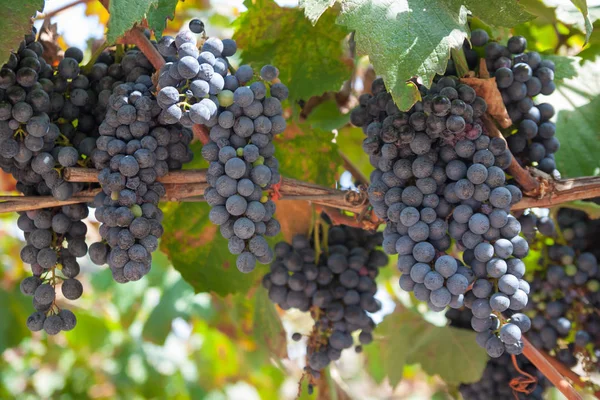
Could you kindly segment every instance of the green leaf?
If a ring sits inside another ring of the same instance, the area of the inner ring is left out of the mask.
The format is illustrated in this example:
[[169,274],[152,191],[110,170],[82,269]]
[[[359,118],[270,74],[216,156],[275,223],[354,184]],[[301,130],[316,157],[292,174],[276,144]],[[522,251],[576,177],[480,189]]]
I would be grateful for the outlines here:
[[157,38],[161,38],[162,34],[166,27],[166,23],[167,18],[171,20],[173,19],[178,0],[158,0],[157,4],[150,7],[147,17],[148,25],[154,32]]
[[227,240],[220,235],[218,226],[212,224],[208,218],[210,207],[205,203],[184,203],[178,204],[170,203],[164,210],[164,215],[163,225],[166,233],[161,240],[161,248],[169,257],[173,265],[196,292],[214,292],[222,296],[231,293],[248,290],[261,275],[260,263],[252,274],[245,275],[239,272],[236,266],[236,257],[229,252]]
[[554,62],[556,69],[555,67],[554,81],[559,82],[565,79],[569,79],[577,76],[577,65],[580,61],[580,57],[573,57],[553,55],[542,55],[543,59],[546,59]]
[[65,336],[71,348],[82,349],[90,349],[97,352],[108,340],[110,331],[105,320],[97,316],[83,310],[76,310],[77,324],[76,329],[64,333]]
[[571,0],[572,4],[579,9],[583,16],[585,24],[585,33],[586,31],[585,42],[587,43],[593,30],[593,27],[589,17],[588,9],[587,0]]
[[8,61],[11,51],[15,51],[19,49],[20,44],[23,40],[25,35],[31,33],[33,19],[37,12],[41,12],[44,7],[44,0],[21,0],[17,1],[9,0],[0,0],[0,8],[2,11],[2,17],[0,20],[0,34],[3,38],[0,42],[0,65],[4,64]]
[[564,177],[575,177],[582,176],[597,175],[600,167],[600,160],[597,158],[600,153],[600,137],[597,127],[600,126],[600,113],[597,112],[600,108],[600,95],[586,105],[576,108],[573,111],[563,110],[558,113],[556,128],[556,137],[560,140],[561,146],[560,150],[556,155],[557,167]]
[[255,339],[261,347],[269,349],[272,354],[280,359],[287,357],[287,343],[285,331],[280,318],[273,304],[268,297],[267,291],[260,287],[254,295],[254,307],[253,328],[252,332]]
[[402,378],[404,366],[417,363],[430,375],[438,375],[447,383],[454,384],[474,382],[479,380],[485,368],[488,358],[484,350],[479,348],[475,343],[475,332],[449,327],[437,327],[424,320],[420,314],[398,305],[394,313],[385,318],[375,331],[376,336],[384,335],[367,348],[368,369],[375,374],[374,378],[378,380],[382,379],[380,368],[369,364],[374,363],[381,364],[386,372],[390,383],[394,388]]
[[362,172],[364,176],[369,177],[374,168],[371,164],[368,157],[365,154],[362,148],[362,143],[366,137],[362,130],[362,129],[350,126],[347,126],[340,130],[336,138],[336,141],[340,150],[352,163],[356,167]]
[[[357,49],[360,54],[368,55],[377,73],[383,77],[387,87],[399,109],[406,110],[421,98],[415,85],[408,81],[414,77],[419,77],[425,86],[429,87],[435,74],[444,74],[451,48],[460,48],[468,35],[467,18],[467,8],[479,18],[494,25],[505,26],[513,26],[532,18],[516,0],[495,0],[483,2],[474,0],[450,0],[438,1],[428,0],[384,2],[369,0],[339,0],[342,10],[336,22],[355,32],[355,38]],[[334,2],[323,0],[304,0],[302,4],[308,17],[314,20]]]
[[408,7],[406,1],[397,2],[386,7],[379,3],[364,0],[352,3],[344,3],[342,12],[337,21],[351,30],[355,30],[356,47],[359,54],[368,55],[378,75],[382,76],[389,92],[400,109],[406,110],[421,98],[415,84],[406,82],[415,76],[421,77],[424,85],[430,87],[435,74],[443,74],[450,55],[450,49],[460,47],[467,36],[467,10],[463,7],[451,7],[446,4],[425,0],[418,1]]
[[447,326],[445,327],[434,327],[420,337],[408,360],[409,363],[419,363],[425,372],[431,375],[439,375],[445,383],[452,385],[458,385],[462,383],[471,383],[476,382],[480,379],[489,358],[484,349],[475,344],[476,333],[470,330]]
[[259,69],[266,64],[273,64],[279,68],[281,81],[289,87],[291,101],[321,94],[328,91],[337,91],[346,79],[350,77],[351,67],[342,61],[344,55],[342,42],[347,34],[346,30],[335,24],[334,13],[326,12],[314,28],[299,9],[279,6],[272,0],[245,1],[248,10],[236,20],[236,31],[234,36],[239,48],[244,50],[241,55],[242,62],[250,64]]
[[165,289],[159,303],[154,307],[143,328],[142,336],[147,340],[154,343],[162,345],[171,330],[171,324],[173,319],[184,314],[183,310],[180,306],[189,302],[194,293],[189,284],[182,279],[178,279]]
[[534,23],[553,23],[557,21],[556,16],[556,7],[551,7],[547,5],[541,0],[521,0],[521,4],[525,9],[529,13],[537,17]]
[[24,337],[31,335],[26,326],[26,321],[29,315],[34,311],[31,306],[27,307],[24,301],[30,302],[30,298],[25,298],[18,289],[11,292],[4,290],[0,290],[0,302],[3,306],[3,310],[0,314],[0,354],[6,349],[18,345]]
[[402,380],[404,367],[418,339],[429,330],[435,327],[426,321],[417,313],[397,306],[393,314],[387,316],[377,328],[375,332],[376,336],[384,336],[374,341],[369,347],[376,347],[379,351],[379,360],[370,358],[368,363],[381,360],[383,366],[383,370],[387,372],[390,385],[394,387]]
[[107,40],[109,43],[113,43],[120,37],[124,35],[126,31],[132,28],[135,24],[140,22],[145,18],[146,18],[151,8],[156,9],[160,0],[111,0],[109,6],[110,20],[109,18],[108,25]]
[[314,128],[330,131],[340,128],[348,124],[350,119],[350,114],[342,114],[339,109],[335,100],[327,100],[319,105],[311,111],[306,121],[310,125]]
[[533,16],[527,12],[521,3],[521,0],[447,0],[447,2],[457,5],[461,4],[468,8],[473,14],[490,25],[500,27],[513,27],[519,24],[532,20]]
[[332,186],[336,180],[336,171],[338,166],[343,163],[338,153],[337,146],[333,141],[333,133],[318,129],[312,129],[305,125],[290,125],[282,137],[275,137],[276,156],[280,165],[279,170],[282,176],[327,186]]
[[328,8],[333,6],[338,0],[299,0],[299,7],[304,9],[305,16],[314,24],[316,23],[321,16]]

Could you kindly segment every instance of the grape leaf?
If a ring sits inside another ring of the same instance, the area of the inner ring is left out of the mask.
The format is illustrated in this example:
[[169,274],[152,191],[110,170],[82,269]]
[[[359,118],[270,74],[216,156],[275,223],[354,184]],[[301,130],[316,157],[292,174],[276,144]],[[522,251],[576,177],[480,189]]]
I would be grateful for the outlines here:
[[[407,363],[419,363],[425,372],[431,375],[439,375],[447,384],[454,385],[477,382],[480,378],[487,363],[488,357],[484,349],[478,346],[475,341],[476,333],[470,330],[447,326],[445,327],[435,327],[429,330],[419,337],[418,342],[414,346]],[[455,367],[460,364],[460,368]]]
[[273,303],[268,299],[267,291],[260,287],[254,295],[254,308],[253,327],[252,334],[259,345],[270,350],[271,354],[279,358],[287,358],[287,343],[285,331],[281,321]]
[[368,363],[375,362],[380,362],[383,366],[383,370],[387,372],[388,381],[393,388],[402,380],[404,366],[405,366],[414,346],[416,340],[434,327],[426,321],[417,313],[397,306],[393,314],[387,316],[377,328],[376,332],[376,336],[382,336],[366,347],[368,354],[376,351],[377,356],[375,358],[372,353],[368,359]]
[[569,79],[575,77],[577,73],[576,65],[580,62],[580,57],[573,57],[553,55],[542,55],[543,59],[546,59],[554,62],[555,66],[554,81],[559,82],[565,79]]
[[[399,108],[406,110],[421,98],[415,85],[407,81],[416,76],[420,78],[425,86],[429,87],[435,74],[443,74],[452,48],[459,48],[468,35],[467,18],[467,8],[487,23],[500,26],[513,26],[532,18],[516,1],[496,0],[483,2],[474,0],[447,0],[443,1],[423,0],[414,1],[370,0],[339,0],[342,10],[336,22],[355,32],[355,41],[359,53],[368,55],[377,73],[383,77],[387,87]],[[307,16],[315,20],[324,9],[333,4],[329,0],[304,0],[301,5],[307,10]]]
[[589,17],[588,9],[587,0],[571,0],[571,3],[580,10],[580,11],[583,16],[585,24],[585,42],[588,42],[593,30],[593,26]]
[[179,305],[189,303],[193,295],[193,291],[189,284],[182,279],[178,279],[165,288],[159,302],[152,310],[144,326],[142,333],[144,339],[157,344],[163,345],[171,329],[171,324],[173,319],[184,314],[184,310],[177,306],[179,301]]
[[330,131],[340,128],[348,124],[350,117],[350,113],[342,114],[340,111],[335,100],[331,99],[320,104],[311,111],[306,121],[310,125],[315,128]]
[[147,17],[147,21],[149,26],[154,32],[158,39],[162,36],[162,32],[165,30],[167,21],[166,23],[167,18],[171,20],[173,19],[178,0],[159,0],[155,6],[150,7]]
[[316,23],[321,16],[328,8],[333,6],[338,0],[299,0],[299,6],[304,9],[305,16],[314,24]]
[[324,14],[319,22],[314,26],[305,18],[302,11],[296,8],[280,7],[272,0],[245,1],[248,10],[236,20],[236,31],[234,36],[239,48],[244,50],[241,55],[242,61],[260,69],[264,64],[273,64],[279,68],[281,81],[289,87],[291,100],[304,99],[329,91],[338,90],[345,80],[350,77],[350,66],[342,62],[343,50],[342,41],[347,33],[344,28],[335,24],[335,15],[330,12]]
[[336,141],[340,150],[364,176],[369,177],[374,168],[371,164],[368,157],[365,154],[362,148],[362,143],[366,137],[362,130],[362,129],[350,126],[347,126],[340,130],[336,138]]
[[85,349],[92,350],[90,349],[96,350],[102,347],[108,340],[110,336],[109,320],[101,318],[94,314],[83,310],[77,310],[76,313],[77,321],[77,325],[75,329],[64,333],[66,339],[70,348],[80,350]]
[[0,20],[0,34],[3,38],[0,42],[0,65],[4,64],[8,61],[11,51],[15,51],[19,49],[20,44],[23,40],[25,35],[31,33],[32,19],[37,13],[42,11],[44,7],[44,0],[22,0],[18,1],[0,0],[0,9],[2,9],[2,17]]
[[[424,320],[420,314],[398,305],[394,313],[386,317],[376,330],[376,336],[383,335],[371,345],[366,346],[369,372],[374,373],[374,378],[380,381],[382,372],[377,366],[369,366],[373,362],[381,364],[386,372],[390,383],[394,388],[402,378],[404,366],[410,364],[419,364],[430,375],[438,374],[446,383],[455,384],[479,381],[488,360],[484,350],[478,347],[475,342],[475,333],[468,330],[463,330],[451,327],[437,327]],[[460,364],[460,368],[455,367]]]
[[338,153],[337,146],[333,141],[333,133],[317,129],[312,129],[305,125],[289,124],[286,132],[275,139],[276,156],[279,162],[281,175],[287,177],[331,187],[336,182],[336,168],[343,163]]
[[30,303],[31,299],[21,295],[23,294],[17,289],[11,292],[4,290],[0,290],[0,302],[3,306],[3,311],[0,315],[0,354],[6,349],[18,345],[22,339],[31,335],[26,326],[26,320],[32,311],[31,306],[25,303]]
[[161,240],[161,248],[169,257],[173,265],[196,292],[214,292],[221,296],[231,293],[248,290],[260,276],[265,267],[257,263],[257,268],[252,274],[244,275],[236,267],[236,256],[231,254],[228,249],[228,242],[220,234],[218,226],[212,224],[208,218],[210,207],[205,203],[183,203],[179,204],[170,204],[164,208],[164,216],[163,225],[166,233]]
[[556,12],[556,7],[552,7],[547,5],[541,0],[521,0],[521,5],[530,13],[537,17],[532,23],[538,24],[549,23],[554,23],[557,21]]
[[600,164],[598,157],[600,153],[600,136],[597,129],[600,124],[600,115],[598,112],[600,105],[600,95],[587,104],[572,110],[562,110],[558,114],[556,125],[556,137],[560,140],[561,148],[556,154],[557,168],[564,177],[575,177],[582,176],[597,175]]
[[[159,0],[110,0],[109,7],[110,18],[108,24],[107,40],[109,43],[113,43],[120,37],[124,35],[126,31],[132,28],[135,24],[140,22],[147,17],[152,7],[156,10]],[[162,0],[162,2],[166,2],[166,0]]]

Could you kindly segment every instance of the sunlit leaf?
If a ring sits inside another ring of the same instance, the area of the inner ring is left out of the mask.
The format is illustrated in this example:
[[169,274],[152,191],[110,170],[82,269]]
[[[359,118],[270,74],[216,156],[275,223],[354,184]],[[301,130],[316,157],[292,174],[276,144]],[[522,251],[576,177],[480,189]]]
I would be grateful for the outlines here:
[[0,18],[0,34],[2,38],[0,42],[0,65],[4,64],[8,61],[11,51],[17,51],[20,44],[23,40],[24,35],[31,33],[32,23],[32,18],[44,8],[44,0],[21,0],[17,1],[1,0],[0,5],[2,12],[2,18]]

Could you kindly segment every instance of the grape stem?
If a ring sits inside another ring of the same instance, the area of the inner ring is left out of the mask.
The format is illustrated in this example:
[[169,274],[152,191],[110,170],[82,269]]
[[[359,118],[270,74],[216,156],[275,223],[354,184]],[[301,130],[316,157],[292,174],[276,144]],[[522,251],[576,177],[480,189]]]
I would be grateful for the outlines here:
[[[517,182],[527,196],[536,197],[544,196],[545,181],[544,183],[541,178],[538,180],[525,169],[521,166],[520,166],[513,154],[510,166],[508,167],[507,171]],[[483,115],[482,119],[485,125],[487,132],[490,137],[497,137],[506,140],[495,124],[488,115]]]
[[84,4],[89,2],[93,0],[77,0],[73,2],[65,5],[53,11],[46,14],[41,14],[34,19],[39,20],[45,20],[51,18],[60,13],[66,10],[76,6],[80,4]]
[[524,337],[522,339],[524,344],[523,355],[538,368],[553,385],[560,390],[563,395],[569,400],[581,400],[582,397],[556,368],[553,364]]
[[133,44],[139,48],[141,52],[145,55],[153,66],[155,70],[159,71],[165,63],[164,59],[157,49],[144,34],[139,28],[135,27],[130,30],[126,32],[122,39],[119,41],[122,43]]

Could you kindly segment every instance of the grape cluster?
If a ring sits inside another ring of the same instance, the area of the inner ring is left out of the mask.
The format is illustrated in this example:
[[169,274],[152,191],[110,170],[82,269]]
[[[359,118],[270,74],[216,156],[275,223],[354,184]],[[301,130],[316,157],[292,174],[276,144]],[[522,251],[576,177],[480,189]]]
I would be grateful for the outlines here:
[[559,148],[560,144],[555,135],[556,128],[554,123],[550,121],[555,112],[553,106],[547,103],[534,104],[533,98],[539,94],[546,95],[552,94],[556,87],[553,81],[555,66],[551,60],[543,60],[538,52],[526,52],[527,42],[523,36],[514,36],[509,39],[506,47],[496,42],[489,42],[489,37],[485,31],[479,29],[472,32],[471,42],[475,46],[485,46],[485,58],[488,71],[494,76],[511,120],[517,130],[508,139],[509,148],[515,156],[521,163],[529,165],[535,164],[542,171],[552,173],[556,168],[554,154]]
[[56,302],[56,289],[59,284],[63,295],[67,300],[76,300],[82,295],[83,289],[81,282],[77,279],[80,269],[77,258],[86,256],[88,250],[85,240],[87,227],[82,220],[88,216],[88,208],[82,204],[75,204],[56,208],[34,210],[20,213],[18,220],[18,227],[24,232],[27,243],[21,251],[20,255],[23,262],[30,264],[33,274],[22,281],[20,287],[23,294],[33,297],[33,305],[36,311],[27,318],[27,327],[32,331],[39,331],[43,329],[47,334],[52,335],[73,329],[76,324],[76,317],[71,311],[59,308]]
[[227,89],[220,93],[217,103],[209,99],[216,111],[216,125],[210,124],[210,142],[202,148],[202,157],[210,163],[207,174],[208,187],[204,194],[207,202],[211,207],[209,218],[212,223],[219,225],[222,236],[229,240],[229,251],[238,257],[236,263],[238,270],[247,273],[254,269],[257,261],[266,265],[272,261],[274,255],[264,236],[272,237],[279,233],[280,225],[274,217],[275,204],[263,191],[279,183],[281,179],[278,169],[279,164],[274,155],[273,137],[285,130],[286,124],[281,103],[288,95],[287,86],[272,82],[277,79],[278,70],[269,64],[260,70],[260,79],[255,79],[252,67],[243,64],[234,74],[227,76]]
[[[460,83],[453,77],[443,77],[429,89],[420,88],[423,99],[407,112],[399,111],[386,91],[382,80],[373,81],[372,93],[361,96],[359,107],[352,111],[351,122],[362,127],[367,136],[363,143],[363,148],[376,168],[372,175],[368,194],[375,213],[387,222],[382,248],[389,254],[398,254],[398,268],[401,273],[400,288],[409,291],[435,311],[466,306],[473,312],[472,326],[477,332],[494,333],[486,346],[489,354],[498,358],[506,348],[515,353],[521,352],[521,332],[515,324],[507,324],[499,330],[493,325],[493,312],[522,309],[527,303],[528,284],[523,280],[524,266],[521,260],[529,251],[528,242],[519,236],[520,226],[518,220],[509,214],[510,206],[522,199],[522,193],[516,186],[507,184],[504,171],[511,162],[511,154],[502,138],[491,138],[485,134],[480,118],[488,107],[471,87]],[[450,246],[451,237],[464,252],[463,259],[467,266],[445,252]],[[466,293],[472,283],[474,289]]]
[[[381,306],[374,296],[377,290],[375,279],[378,274],[378,268],[388,265],[388,257],[376,248],[382,244],[382,233],[371,233],[355,228],[344,226],[334,226],[329,229],[327,240],[328,252],[323,252],[316,258],[314,244],[305,235],[297,235],[292,239],[292,243],[280,242],[275,247],[276,260],[271,264],[270,272],[263,277],[263,285],[268,291],[271,300],[285,310],[293,308],[306,312],[311,311],[315,324],[307,344],[309,372],[315,377],[331,362],[339,359],[342,351],[354,345],[353,332],[360,331],[358,338],[361,345],[369,344],[373,339],[372,332],[376,325],[368,314],[378,311]],[[301,340],[301,334],[295,332],[293,339]],[[359,353],[363,348],[359,345],[355,349]]]
[[158,118],[159,122],[163,124],[171,124],[180,123],[187,127],[191,127],[195,124],[203,124],[210,127],[217,125],[217,115],[218,101],[215,96],[225,89],[232,91],[234,84],[237,88],[238,82],[232,75],[227,75],[229,67],[228,57],[233,56],[238,49],[235,41],[228,39],[210,38],[204,39],[200,51],[197,46],[197,39],[194,33],[203,31],[203,26],[199,20],[191,20],[190,25],[190,31],[180,31],[175,38],[168,36],[163,36],[157,44],[159,52],[166,57],[167,62],[159,72],[158,84],[160,89],[157,95],[157,100],[162,110]]
[[[43,60],[43,47],[36,39],[36,33],[34,29],[21,44],[17,52],[11,54],[9,60],[0,71],[0,167],[17,180],[17,190],[28,196],[52,196],[60,200],[65,200],[84,187],[81,183],[66,182],[62,177],[63,168],[82,163],[92,152],[97,134],[97,125],[94,119],[87,118],[85,113],[91,110],[91,101],[82,101],[86,95],[88,77],[81,73],[79,65],[83,56],[80,50],[73,48],[68,49],[55,74],[53,68]],[[83,287],[77,278],[80,268],[77,259],[86,255],[88,250],[85,240],[87,226],[81,221],[88,216],[87,206],[75,204],[61,207],[41,209],[19,213],[18,226],[24,233],[26,244],[20,254],[22,261],[31,265],[33,276],[23,279],[20,290],[26,295],[33,296],[33,305],[36,310],[27,320],[27,327],[33,331],[44,330],[52,336],[63,330],[73,329],[77,319],[71,311],[60,308],[56,301],[56,289],[60,286],[63,296],[69,300],[76,300],[82,295]],[[89,97],[95,98],[93,92]]]
[[[590,343],[595,342],[600,332],[599,319],[590,307],[596,307],[600,298],[600,269],[595,255],[590,252],[577,252],[572,246],[555,244],[547,246],[543,243],[545,256],[539,260],[544,263],[545,268],[534,271],[531,288],[531,301],[525,310],[532,318],[532,332],[527,336],[535,347],[553,352],[562,363],[570,367],[577,365],[576,351],[584,348]],[[559,342],[568,343],[567,347],[561,346]]]
[[520,217],[525,235],[540,255],[538,261],[540,267],[529,273],[528,279],[531,283],[530,301],[524,311],[531,319],[532,330],[528,335],[529,340],[535,347],[547,351],[568,368],[580,364],[585,371],[597,370],[600,353],[600,318],[595,311],[600,304],[600,270],[598,263],[600,252],[595,239],[600,225],[597,220],[590,220],[584,212],[567,208],[563,208],[558,211],[556,222],[550,217],[539,217],[531,211]]
[[[35,30],[22,43],[17,53],[12,53],[8,61],[0,71],[0,166],[4,171],[13,175],[18,182],[17,189],[27,195],[51,195],[60,200],[66,200],[83,187],[82,183],[72,183],[62,180],[61,172],[64,167],[74,166],[90,155],[95,145],[95,122],[86,120],[81,114],[80,109],[87,108],[89,97],[87,90],[88,78],[80,73],[79,61],[66,56],[59,64],[55,76],[51,66],[43,60],[43,46],[35,40]],[[72,124],[72,121],[81,118],[76,131]],[[73,48],[68,50],[68,54],[79,50]]]
[[105,242],[94,243],[90,248],[90,256],[97,265],[108,263],[115,280],[120,283],[139,280],[150,271],[151,264],[151,253],[158,248],[158,240],[164,232],[161,223],[163,214],[157,205],[166,192],[165,187],[156,179],[167,174],[170,168],[169,160],[173,160],[176,168],[193,158],[188,146],[193,137],[191,131],[175,125],[168,128],[155,124],[154,119],[160,112],[157,102],[151,98],[152,81],[148,75],[140,75],[134,82],[117,84],[108,100],[109,107],[100,128],[101,137],[97,141],[98,150],[104,152],[103,162],[96,162],[96,167],[100,169],[98,179],[103,189],[94,200],[96,206],[95,217],[101,222],[100,233]]

